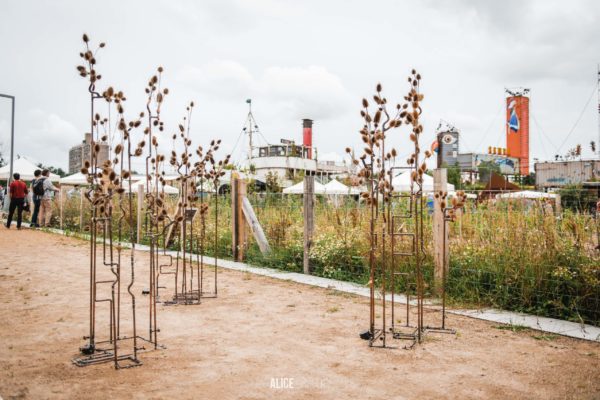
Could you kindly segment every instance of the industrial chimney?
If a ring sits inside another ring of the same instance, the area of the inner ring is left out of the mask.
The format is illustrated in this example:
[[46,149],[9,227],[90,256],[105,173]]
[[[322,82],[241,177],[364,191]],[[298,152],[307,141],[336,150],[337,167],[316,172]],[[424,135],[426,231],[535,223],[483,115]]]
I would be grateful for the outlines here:
[[519,159],[519,173],[522,175],[529,175],[529,96],[528,98],[529,89],[525,88],[520,88],[516,89],[505,89],[508,95],[506,99],[506,139],[508,156]]
[[312,160],[312,128],[313,120],[309,119],[303,119],[303,144],[307,149],[308,147],[308,158]]

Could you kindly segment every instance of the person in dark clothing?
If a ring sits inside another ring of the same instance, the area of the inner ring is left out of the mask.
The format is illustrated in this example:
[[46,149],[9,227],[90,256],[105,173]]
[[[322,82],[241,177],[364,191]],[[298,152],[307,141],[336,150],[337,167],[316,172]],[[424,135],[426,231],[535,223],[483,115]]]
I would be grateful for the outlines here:
[[21,229],[22,215],[23,207],[25,202],[25,198],[28,192],[27,186],[24,182],[20,180],[20,173],[14,173],[13,176],[14,180],[9,187],[10,200],[9,211],[6,227],[10,229],[10,227],[15,209],[17,210],[17,229]]
[[31,222],[30,227],[39,227],[38,221],[37,221],[41,203],[42,196],[36,194],[35,189],[36,183],[38,183],[41,177],[42,172],[39,168],[34,171],[34,178],[31,183],[31,188],[34,207],[33,212],[31,218]]

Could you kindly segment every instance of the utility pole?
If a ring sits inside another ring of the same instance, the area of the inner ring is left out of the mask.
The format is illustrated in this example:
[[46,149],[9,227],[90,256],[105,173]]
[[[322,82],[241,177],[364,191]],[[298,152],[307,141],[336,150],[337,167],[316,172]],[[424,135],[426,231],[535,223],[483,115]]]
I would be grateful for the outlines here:
[[[14,135],[15,113],[15,97],[10,95],[0,94],[0,97],[11,99],[12,103],[11,118],[11,139],[10,162],[10,167],[9,176],[7,180],[7,199],[9,192],[9,186],[13,178],[13,171],[14,149]],[[4,203],[4,210],[7,211],[9,206],[9,201],[5,200]]]
[[246,102],[249,106],[249,110],[247,118],[247,132],[249,136],[249,150],[248,155],[249,165],[251,164],[253,147],[253,126],[254,120],[251,109],[251,99],[247,99]]

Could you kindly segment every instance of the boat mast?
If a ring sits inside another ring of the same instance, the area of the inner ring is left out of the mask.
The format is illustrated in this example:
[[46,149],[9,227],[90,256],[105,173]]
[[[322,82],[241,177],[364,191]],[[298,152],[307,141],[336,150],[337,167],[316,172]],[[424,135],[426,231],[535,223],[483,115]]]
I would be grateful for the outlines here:
[[250,166],[252,160],[253,146],[253,135],[254,119],[252,114],[251,105],[252,102],[251,99],[247,99],[246,102],[249,106],[249,110],[247,118],[247,125],[246,129],[249,137],[249,143],[248,156],[249,164]]

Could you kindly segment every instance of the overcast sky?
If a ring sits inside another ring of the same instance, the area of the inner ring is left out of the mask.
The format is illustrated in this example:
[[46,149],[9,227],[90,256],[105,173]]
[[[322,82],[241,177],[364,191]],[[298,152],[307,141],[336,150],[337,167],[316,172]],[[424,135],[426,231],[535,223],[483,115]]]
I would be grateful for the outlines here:
[[[388,99],[395,104],[406,91],[406,76],[414,66],[423,76],[425,139],[430,144],[440,118],[461,129],[461,151],[486,151],[487,146],[505,146],[504,87],[531,87],[530,149],[532,158],[549,159],[580,142],[586,156],[591,156],[589,141],[598,140],[597,65],[600,60],[600,1],[491,1],[460,0],[448,1],[278,1],[274,0],[156,1],[4,1],[0,15],[0,92],[17,96],[15,152],[42,163],[67,168],[69,148],[80,141],[90,122],[86,82],[76,74],[83,31],[94,40],[108,43],[98,58],[102,86],[109,84],[124,91],[128,98],[126,107],[132,116],[143,110],[144,85],[157,66],[164,66],[163,82],[171,91],[162,110],[168,133],[173,131],[191,99],[197,104],[192,121],[193,144],[206,143],[212,138],[221,138],[230,152],[238,139],[247,114],[246,98],[252,98],[254,114],[264,137],[273,144],[283,137],[301,142],[301,118],[315,119],[313,142],[323,159],[343,153],[345,146],[359,146],[360,98],[371,95],[377,82],[381,82]],[[0,139],[6,159],[9,147],[10,103],[0,99]],[[396,139],[401,155],[408,144],[406,131],[398,131]],[[242,138],[234,153],[239,158],[248,138]]]

